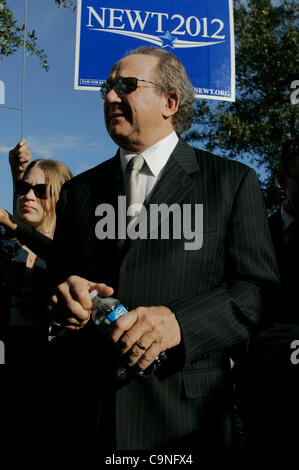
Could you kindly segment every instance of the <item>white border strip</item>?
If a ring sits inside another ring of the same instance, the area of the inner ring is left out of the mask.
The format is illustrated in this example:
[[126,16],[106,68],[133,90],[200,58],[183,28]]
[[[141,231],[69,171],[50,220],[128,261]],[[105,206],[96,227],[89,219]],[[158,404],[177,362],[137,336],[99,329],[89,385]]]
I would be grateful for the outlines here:
[[230,31],[230,48],[231,70],[231,96],[227,97],[221,96],[221,98],[217,96],[209,95],[196,94],[195,97],[198,98],[215,100],[220,101],[225,101],[234,102],[236,93],[235,80],[235,51],[234,28],[234,23],[233,4],[233,0],[229,0],[229,9]]

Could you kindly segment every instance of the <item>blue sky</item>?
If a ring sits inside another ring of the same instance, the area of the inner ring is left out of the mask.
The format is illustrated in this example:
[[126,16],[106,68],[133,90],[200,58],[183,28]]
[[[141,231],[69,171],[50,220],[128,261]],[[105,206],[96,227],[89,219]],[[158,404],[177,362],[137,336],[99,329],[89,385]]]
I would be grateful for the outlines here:
[[[74,90],[75,37],[76,29],[76,14],[67,9],[57,7],[54,0],[28,0],[27,26],[28,30],[35,30],[39,46],[45,50],[50,67],[48,72],[42,70],[38,58],[30,55],[26,57],[25,78],[25,98],[24,133],[34,158],[42,157],[60,160],[70,167],[74,175],[94,166],[113,155],[117,148],[107,134],[103,120],[102,101],[98,92],[90,91]],[[0,108],[0,205],[12,211],[12,188],[8,158],[8,151],[15,146],[21,137],[21,112]],[[10,57],[0,61],[0,78],[5,84],[5,105],[20,107],[22,100],[22,49]],[[6,2],[22,25],[24,17],[24,0],[9,0]]]
[[[38,58],[30,55],[26,57],[25,78],[25,96],[24,135],[30,147],[33,158],[40,157],[58,159],[70,167],[73,173],[78,174],[115,154],[116,147],[107,134],[103,120],[102,103],[99,93],[92,91],[77,91],[73,90],[75,48],[76,14],[67,9],[57,7],[54,0],[28,0],[27,26],[29,31],[34,29],[38,38],[39,47],[45,49],[50,67],[48,73],[42,69]],[[8,158],[8,150],[14,147],[21,138],[21,112],[0,108],[0,204],[9,210],[12,210],[12,188]],[[22,100],[22,50],[0,62],[0,78],[5,84],[5,105],[20,107]],[[8,0],[7,3],[19,21],[23,24],[24,12],[24,0]]]

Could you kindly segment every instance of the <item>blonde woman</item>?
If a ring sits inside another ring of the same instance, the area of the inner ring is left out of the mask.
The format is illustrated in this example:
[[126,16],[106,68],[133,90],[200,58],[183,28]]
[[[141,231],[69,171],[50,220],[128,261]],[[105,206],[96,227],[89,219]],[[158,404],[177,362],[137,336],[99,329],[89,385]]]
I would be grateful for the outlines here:
[[[72,177],[71,171],[63,163],[53,160],[38,159],[30,163],[24,172],[22,179],[16,179],[14,187],[15,199],[15,213],[17,218],[11,217],[2,209],[0,216],[0,223],[13,230],[0,240],[0,293],[2,306],[7,316],[6,347],[7,363],[34,362],[39,358],[39,351],[46,336],[45,299],[44,290],[47,286],[45,261],[47,249],[47,241],[53,237],[56,220],[55,208],[63,183]],[[23,243],[26,238],[34,244],[34,240],[38,240],[44,248],[45,255],[42,260],[34,251]],[[31,232],[25,231],[25,237],[19,236],[22,232],[19,226],[26,227],[23,221],[31,227]]]

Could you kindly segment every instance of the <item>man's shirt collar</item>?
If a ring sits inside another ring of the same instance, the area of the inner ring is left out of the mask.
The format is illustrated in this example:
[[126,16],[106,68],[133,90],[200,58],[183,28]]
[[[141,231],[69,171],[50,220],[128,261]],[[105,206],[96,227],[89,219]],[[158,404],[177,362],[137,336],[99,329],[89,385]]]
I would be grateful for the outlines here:
[[[142,168],[141,173],[145,173],[156,178],[164,167],[177,144],[179,139],[175,131],[174,131],[164,138],[154,144],[146,150],[142,152],[146,165]],[[131,159],[137,153],[132,153],[120,147],[120,154],[121,166],[123,174],[125,174],[126,167],[128,163]]]

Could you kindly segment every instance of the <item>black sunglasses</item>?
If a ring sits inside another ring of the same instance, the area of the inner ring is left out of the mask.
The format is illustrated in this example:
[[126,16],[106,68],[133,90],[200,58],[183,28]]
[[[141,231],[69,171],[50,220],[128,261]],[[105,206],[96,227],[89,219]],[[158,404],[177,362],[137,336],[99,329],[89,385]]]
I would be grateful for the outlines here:
[[122,77],[114,81],[107,81],[102,85],[100,90],[102,98],[105,99],[108,94],[113,88],[119,96],[125,95],[130,93],[136,90],[138,86],[138,81],[147,82],[145,83],[150,83],[156,86],[160,86],[160,85],[151,81],[141,79],[134,77]]
[[43,199],[47,199],[47,184],[41,184],[31,185],[31,184],[27,182],[22,180],[18,180],[16,183],[15,190],[16,194],[21,195],[25,195],[32,189],[37,198]]

